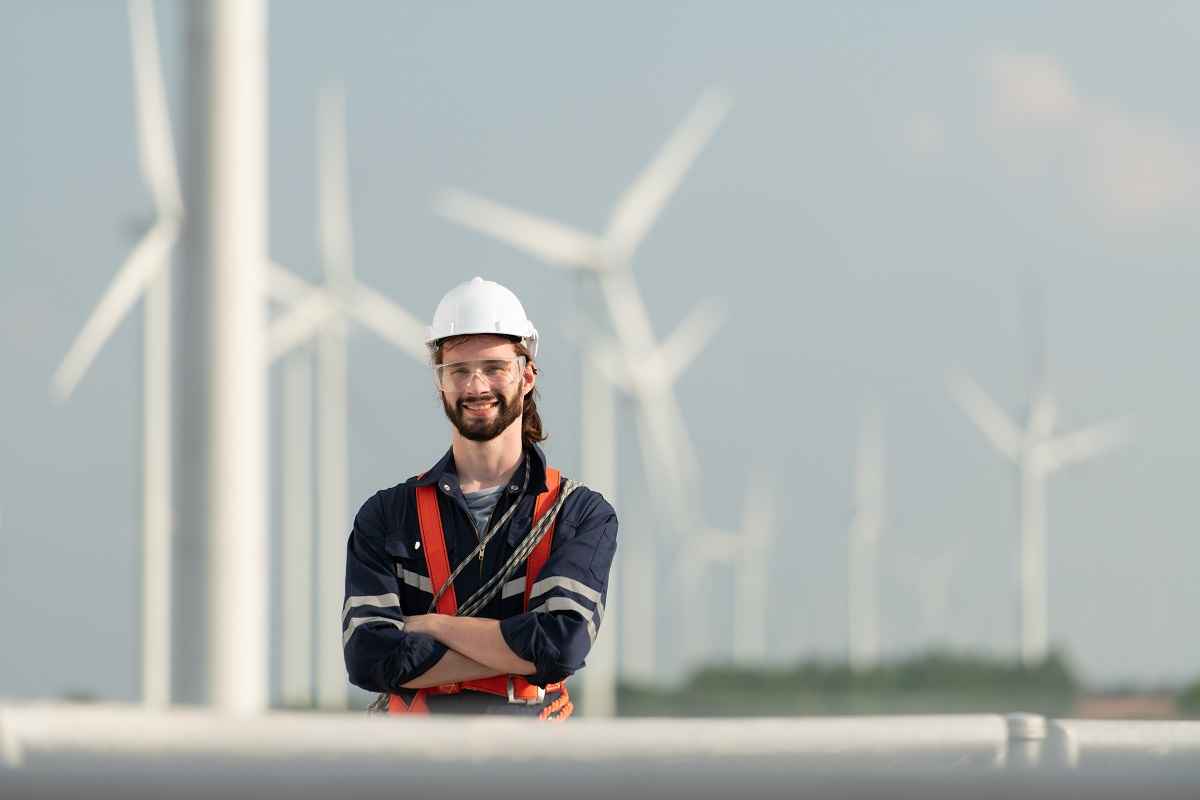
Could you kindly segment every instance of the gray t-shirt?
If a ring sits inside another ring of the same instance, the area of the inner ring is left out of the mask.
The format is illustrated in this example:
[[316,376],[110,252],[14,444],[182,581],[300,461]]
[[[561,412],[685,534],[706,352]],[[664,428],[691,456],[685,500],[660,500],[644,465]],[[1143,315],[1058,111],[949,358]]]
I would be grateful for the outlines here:
[[487,532],[486,528],[493,510],[497,504],[505,485],[501,485],[476,492],[464,493],[464,497],[474,522],[478,535],[482,537]]

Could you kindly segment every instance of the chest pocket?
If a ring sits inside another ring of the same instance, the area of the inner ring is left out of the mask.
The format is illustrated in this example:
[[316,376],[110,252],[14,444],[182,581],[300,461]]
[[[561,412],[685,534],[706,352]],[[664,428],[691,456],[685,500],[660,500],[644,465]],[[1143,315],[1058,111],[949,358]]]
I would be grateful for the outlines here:
[[425,613],[432,596],[432,588],[424,555],[420,548],[420,540],[408,541],[394,535],[387,538],[386,549],[392,561],[394,573],[402,590],[402,609],[405,614]]

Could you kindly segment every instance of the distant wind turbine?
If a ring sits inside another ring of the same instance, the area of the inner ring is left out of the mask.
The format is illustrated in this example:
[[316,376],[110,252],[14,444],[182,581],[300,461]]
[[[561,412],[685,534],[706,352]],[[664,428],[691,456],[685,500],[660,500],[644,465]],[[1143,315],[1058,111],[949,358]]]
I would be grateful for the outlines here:
[[694,666],[706,656],[712,624],[711,612],[702,599],[713,594],[704,590],[704,582],[713,566],[723,564],[731,568],[734,585],[733,622],[733,656],[736,663],[747,666],[761,665],[766,661],[771,552],[775,522],[775,491],[763,471],[755,470],[751,473],[744,500],[740,525],[736,533],[707,527],[692,533],[681,544],[673,573],[680,596],[688,599],[689,613],[682,615],[683,634],[682,643],[685,663]]
[[1039,330],[1033,379],[1025,417],[1020,424],[1007,414],[963,371],[956,369],[949,372],[947,379],[951,394],[993,447],[1015,464],[1019,487],[1021,624],[1020,629],[1020,658],[1024,665],[1036,665],[1045,659],[1048,649],[1046,550],[1046,513],[1045,484],[1048,477],[1064,467],[1092,459],[1124,442],[1130,437],[1132,426],[1127,417],[1058,435],[1054,430],[1057,410],[1049,383],[1044,336],[1044,312],[1039,310]]
[[[363,285],[354,275],[343,91],[332,86],[322,91],[319,104],[319,240],[325,284],[309,288],[269,329],[268,353],[272,360],[316,340],[317,366],[317,627],[317,705],[328,710],[346,707],[347,687],[342,651],[341,612],[344,589],[345,543],[351,521],[348,503],[347,386],[346,343],[350,319],[356,321],[420,363],[428,364],[423,323],[384,295]],[[297,516],[285,531],[285,551],[296,568],[285,573],[285,591],[303,603],[306,595],[300,582],[308,579],[304,551],[309,541],[307,527]],[[310,619],[303,604],[289,626],[285,649],[293,663],[284,665],[285,684],[298,690],[304,684],[301,651],[306,638],[298,628]],[[303,475],[307,474],[305,443],[285,439],[283,461],[296,473],[292,491],[302,491]],[[285,407],[303,412],[303,368],[289,361],[289,370],[295,370],[284,399]],[[285,503],[306,503],[304,497],[288,497]]]
[[144,294],[142,472],[143,491],[142,516],[141,678],[143,702],[152,707],[165,707],[170,701],[171,550],[170,345],[171,288],[168,264],[181,230],[183,209],[168,115],[166,94],[160,73],[158,44],[152,5],[148,0],[130,0],[129,6],[140,172],[150,191],[155,213],[154,222],[124,261],[53,376],[52,396],[61,403],[70,397],[103,346],[136,301]]
[[[631,272],[633,254],[730,108],[729,98],[719,90],[706,93],[648,166],[618,200],[604,234],[598,236],[455,189],[440,192],[434,204],[439,214],[535,255],[550,265],[577,270],[596,279],[616,338],[622,381],[636,401],[641,456],[647,478],[656,481],[654,494],[674,529],[694,530],[698,495],[697,459],[672,387],[679,374],[700,351],[720,323],[720,310],[711,304],[697,308],[661,346],[658,341]],[[595,664],[585,674],[590,714],[612,714],[616,674]],[[640,609],[633,632],[646,631],[654,611],[653,582],[623,581],[622,607]],[[647,680],[653,676],[653,644],[625,647],[626,672],[632,679]],[[653,543],[637,537],[628,539],[622,563],[645,570],[655,557]],[[590,440],[611,449],[616,432],[599,431]],[[585,406],[598,402],[594,386],[584,397]],[[615,462],[615,458],[607,454],[595,457],[598,464]],[[633,616],[627,611],[620,620],[624,629]],[[597,649],[613,646],[611,640],[601,639]],[[619,598],[610,597],[609,616]]]
[[849,663],[853,670],[870,670],[878,665],[880,649],[879,638],[878,555],[880,535],[884,522],[884,475],[885,471],[881,416],[877,408],[865,413],[861,426],[854,475],[855,508],[848,539]]

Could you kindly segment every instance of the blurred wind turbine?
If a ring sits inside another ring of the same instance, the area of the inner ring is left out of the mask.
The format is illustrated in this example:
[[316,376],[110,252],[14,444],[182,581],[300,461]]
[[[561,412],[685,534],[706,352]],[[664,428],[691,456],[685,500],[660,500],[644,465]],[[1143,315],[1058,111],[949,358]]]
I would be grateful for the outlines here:
[[[552,266],[572,269],[595,278],[617,338],[622,384],[636,401],[641,456],[647,479],[654,481],[654,495],[671,527],[683,531],[696,530],[697,460],[672,385],[720,325],[721,311],[710,303],[693,311],[666,341],[658,345],[648,313],[633,279],[632,258],[637,248],[729,110],[730,100],[723,92],[711,90],[705,94],[651,162],[617,201],[604,235],[598,236],[456,189],[443,190],[435,199],[435,210],[451,220],[533,254]],[[615,675],[594,665],[584,673],[590,714],[611,714],[615,695]],[[623,581],[623,607],[639,609],[637,625],[651,626],[647,616],[653,613],[653,581]],[[653,641],[647,646],[625,647],[626,673],[635,680],[649,680],[653,674]],[[631,536],[621,565],[643,570],[653,566],[654,545]],[[601,431],[589,439],[608,443],[615,442],[615,432]],[[584,425],[591,425],[586,406],[597,394],[585,392]],[[633,615],[623,614],[620,623],[624,629]],[[614,459],[606,453],[596,459],[606,464]]]
[[745,498],[738,545],[736,586],[734,608],[734,660],[744,665],[755,666],[765,663],[767,655],[767,624],[770,582],[769,576],[775,520],[775,493],[764,474],[752,479]]
[[864,415],[861,426],[855,466],[855,509],[848,540],[849,632],[849,660],[852,670],[868,670],[877,666],[879,659],[878,554],[880,535],[884,520],[884,450],[881,414],[874,407]]
[[[181,500],[173,498],[172,408],[179,398],[172,393],[172,298],[170,258],[181,234],[184,212],[152,5],[148,0],[129,1],[140,167],[155,207],[155,221],[120,267],[53,376],[51,393],[59,402],[68,398],[133,305],[144,295],[143,436],[143,494],[142,689],[144,702],[157,708],[169,704],[176,693],[186,694],[195,687],[173,686],[172,671],[180,663],[172,658],[173,649],[194,654],[194,640],[204,632],[189,631],[173,648],[172,540],[177,534],[172,509]],[[257,35],[236,39],[241,31],[254,32],[254,22],[262,20],[260,3],[231,4],[227,1],[193,7],[189,22],[190,40],[196,69],[227,69],[251,80],[246,97],[262,88],[254,74]],[[209,643],[222,653],[210,652],[208,666],[189,667],[189,673],[207,673],[209,700],[228,708],[257,709],[262,699],[256,680],[240,688],[230,682],[232,675],[257,674],[256,653],[244,651],[241,660],[248,668],[234,667],[226,655],[236,649],[232,636],[260,639],[252,626],[237,625],[213,639],[211,633],[222,625],[211,623]],[[267,260],[267,291],[275,300],[289,304],[308,293],[308,284]],[[197,126],[217,112],[212,95],[196,94]],[[227,63],[213,65],[212,50],[216,41],[227,43],[237,40],[236,57],[226,52]],[[235,592],[264,581],[251,570],[225,582]],[[236,147],[254,146],[257,128],[252,120],[236,131]],[[209,168],[225,169],[234,153],[223,150],[208,161]],[[223,544],[209,542],[207,554],[234,554]],[[203,522],[186,533],[207,538],[212,530]],[[222,592],[209,600],[225,609],[231,597]],[[255,173],[254,165],[238,161],[242,174]],[[189,419],[206,417],[203,404],[196,407]],[[237,242],[254,245],[258,237],[251,235]],[[193,619],[201,601],[196,599],[197,608],[182,612]],[[198,236],[212,234],[211,226],[205,226]],[[201,188],[196,197],[213,198]],[[187,590],[205,586],[193,580]],[[220,95],[215,102],[227,102],[230,96]],[[239,191],[253,188],[239,183]]]
[[446,218],[536,255],[549,264],[593,275],[599,286],[624,358],[629,387],[638,403],[639,431],[649,475],[661,475],[668,492],[670,513],[690,513],[695,494],[697,461],[672,389],[674,380],[698,354],[720,323],[720,311],[710,304],[691,313],[662,347],[658,346],[648,312],[633,280],[632,259],[636,249],[730,109],[731,101],[722,91],[710,90],[705,94],[651,162],[619,199],[602,236],[579,231],[548,219],[510,208],[457,188],[441,191],[435,201],[435,209]]
[[1059,469],[1095,458],[1129,439],[1133,427],[1127,418],[1101,423],[1072,433],[1058,434],[1054,432],[1057,410],[1049,383],[1044,330],[1044,311],[1040,306],[1034,322],[1037,328],[1033,378],[1025,419],[1019,424],[1007,414],[964,372],[955,368],[948,373],[947,380],[951,394],[993,447],[1013,462],[1017,471],[1019,487],[1021,619],[1020,655],[1023,665],[1036,665],[1044,660],[1048,650],[1045,483],[1048,477]]
[[680,596],[688,599],[689,613],[683,615],[683,651],[685,663],[694,667],[705,659],[710,645],[707,634],[712,628],[711,612],[700,600],[713,594],[704,591],[703,582],[711,566],[726,563],[733,571],[734,601],[731,615],[734,629],[733,652],[735,663],[746,666],[760,665],[766,661],[769,584],[769,570],[775,520],[775,492],[766,476],[759,471],[752,471],[744,500],[740,528],[734,533],[713,528],[703,528],[687,537],[681,544],[675,564],[674,577]]
[[123,262],[53,376],[51,393],[61,403],[70,397],[99,352],[136,301],[144,295],[143,367],[142,620],[142,702],[153,707],[165,707],[170,701],[171,550],[170,345],[171,295],[169,261],[180,234],[183,207],[177,174],[152,5],[148,0],[131,0],[128,5],[134,73],[140,171],[153,199],[155,221]]
[[[347,340],[349,321],[353,319],[420,363],[428,363],[423,323],[385,296],[361,284],[353,273],[353,244],[348,185],[343,89],[326,87],[319,99],[319,235],[324,285],[311,288],[271,325],[268,335],[268,356],[273,360],[315,339],[317,358],[317,627],[317,705],[326,709],[344,708],[348,697],[341,637],[341,613],[344,585],[344,547],[350,519],[347,482]],[[307,526],[297,517],[285,533],[285,548],[298,568],[285,574],[286,592],[302,600],[307,595],[300,583],[312,577],[303,571],[307,560],[303,553],[310,543]],[[294,613],[284,650],[298,660],[284,669],[302,671],[308,657],[300,654],[306,637],[298,629],[309,622],[306,605]],[[285,440],[283,461],[298,473],[292,491],[300,491],[302,476],[311,472],[304,443]],[[294,377],[284,398],[285,408],[303,409],[303,377]],[[285,683],[298,689],[305,684],[302,672],[285,674]],[[288,496],[284,504],[307,502],[303,497]]]

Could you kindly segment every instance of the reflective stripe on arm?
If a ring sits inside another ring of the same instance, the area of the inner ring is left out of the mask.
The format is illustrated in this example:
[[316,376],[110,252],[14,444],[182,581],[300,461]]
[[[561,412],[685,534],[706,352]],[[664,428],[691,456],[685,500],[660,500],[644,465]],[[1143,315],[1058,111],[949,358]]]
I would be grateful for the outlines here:
[[580,615],[586,623],[590,641],[594,641],[603,615],[603,607],[602,603],[597,603],[594,610],[588,608],[573,599],[562,597],[552,597],[530,611],[535,612],[548,612],[567,611],[574,612]]
[[354,633],[360,626],[369,623],[387,623],[393,625],[399,630],[404,631],[404,621],[386,617],[371,616],[373,617],[360,617],[351,619],[343,633],[343,647],[347,644]]
[[396,593],[387,593],[382,595],[366,596],[347,596],[343,609],[342,617],[343,621],[353,608],[365,606],[370,606],[378,608],[400,608],[400,599]]

